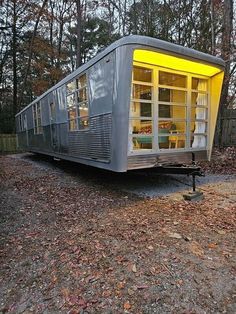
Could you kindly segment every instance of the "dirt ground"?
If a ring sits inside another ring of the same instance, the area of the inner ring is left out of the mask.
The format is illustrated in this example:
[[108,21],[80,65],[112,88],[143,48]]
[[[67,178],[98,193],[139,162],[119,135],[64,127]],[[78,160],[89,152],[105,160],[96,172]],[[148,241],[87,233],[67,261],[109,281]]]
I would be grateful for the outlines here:
[[183,190],[157,197],[149,197],[136,193],[127,192],[127,182],[147,182],[149,177],[141,174],[115,174],[66,162],[56,163],[40,156],[26,155],[0,156],[0,313],[136,313],[180,313],[184,314],[205,313],[236,313],[236,180],[235,151],[230,149],[223,154],[217,151],[216,158],[211,164],[207,163],[201,164],[207,173],[213,172],[221,176],[219,180],[206,183],[200,187],[204,192],[204,200],[197,202],[187,202],[182,199]]

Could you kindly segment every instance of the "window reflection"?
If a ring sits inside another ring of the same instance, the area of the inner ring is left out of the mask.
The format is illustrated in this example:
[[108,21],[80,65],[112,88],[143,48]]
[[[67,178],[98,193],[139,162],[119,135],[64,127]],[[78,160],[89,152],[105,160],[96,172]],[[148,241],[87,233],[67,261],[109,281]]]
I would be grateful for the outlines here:
[[150,86],[135,84],[133,84],[132,97],[133,99],[137,99],[150,100],[152,99],[152,93],[151,88]]
[[186,88],[187,86],[187,76],[173,73],[161,71],[159,71],[159,84],[162,85],[172,86],[177,87]]
[[131,102],[130,113],[130,117],[141,117],[139,116],[146,117],[152,117],[152,104],[150,103],[135,102]]
[[187,93],[184,91],[170,89],[164,88],[159,88],[158,93],[158,99],[159,101],[168,102],[174,102],[182,104],[186,104],[186,99]]
[[133,69],[133,79],[137,81],[150,82],[152,81],[152,70],[150,69],[140,67],[136,66],[134,66]]

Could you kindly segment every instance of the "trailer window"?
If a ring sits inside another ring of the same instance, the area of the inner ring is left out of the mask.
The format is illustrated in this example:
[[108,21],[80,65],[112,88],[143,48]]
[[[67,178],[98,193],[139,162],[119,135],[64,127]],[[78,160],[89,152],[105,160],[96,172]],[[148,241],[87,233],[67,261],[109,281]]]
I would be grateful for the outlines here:
[[68,119],[69,129],[70,131],[87,129],[89,126],[89,111],[87,91],[87,83],[86,74],[85,74],[73,81],[67,84],[67,105]]
[[76,88],[76,82],[74,81],[72,81],[68,83],[66,87],[67,89],[67,94],[74,92]]
[[134,66],[133,69],[133,78],[135,81],[148,82],[152,82],[152,70],[149,69],[136,66]]
[[39,102],[34,104],[33,104],[32,108],[33,112],[34,131],[34,134],[41,134],[42,132],[42,127],[41,110],[41,103]]
[[152,78],[153,80],[152,70],[144,67],[133,67],[133,80],[131,98],[130,114],[129,135],[130,137],[129,142],[130,150],[151,150],[153,146],[153,87]]
[[89,112],[87,92],[87,84],[86,75],[84,74],[78,79],[77,80],[77,89],[78,87],[77,94],[77,103],[78,109],[77,107],[78,117],[78,126],[80,130],[87,129],[89,126]]
[[178,87],[186,88],[187,82],[187,78],[186,76],[173,73],[169,72],[159,71],[159,83],[160,85],[164,85]]
[[207,80],[194,77],[192,77],[192,81],[191,104],[191,148],[202,148],[206,147],[207,143],[208,121],[208,105]]

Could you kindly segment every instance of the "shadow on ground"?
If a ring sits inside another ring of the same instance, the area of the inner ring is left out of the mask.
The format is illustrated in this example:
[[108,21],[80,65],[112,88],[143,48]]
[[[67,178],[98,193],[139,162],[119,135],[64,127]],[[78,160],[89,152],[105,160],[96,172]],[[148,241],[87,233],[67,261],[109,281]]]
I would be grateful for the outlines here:
[[[109,171],[64,160],[57,161],[49,156],[38,154],[29,154],[23,154],[15,155],[15,158],[19,158],[35,164],[40,167],[53,170],[64,176],[73,177],[76,181],[89,182],[111,188],[122,191],[135,194],[144,197],[159,197],[175,193],[177,192],[184,193],[192,190],[192,177],[185,175],[160,174],[155,168],[137,170],[133,170],[125,173],[118,173]],[[197,188],[201,188],[201,186],[210,183],[223,181],[232,179],[230,175],[217,175],[208,174],[203,177],[197,177],[196,180]]]

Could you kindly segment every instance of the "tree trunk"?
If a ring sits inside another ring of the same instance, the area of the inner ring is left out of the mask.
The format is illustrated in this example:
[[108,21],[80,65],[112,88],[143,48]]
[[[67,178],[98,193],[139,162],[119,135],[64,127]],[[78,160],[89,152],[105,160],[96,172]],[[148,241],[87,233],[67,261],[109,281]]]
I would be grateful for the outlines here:
[[76,59],[76,65],[77,69],[82,63],[81,52],[81,40],[82,34],[81,30],[82,26],[82,17],[81,2],[80,0],[76,0],[76,4],[77,12],[76,16],[77,20],[77,37],[76,44],[77,42]]
[[138,33],[137,28],[137,13],[136,0],[133,0],[134,14],[134,34],[137,34]]
[[224,143],[223,142],[223,121],[224,113],[227,108],[228,102],[228,93],[230,77],[230,67],[231,43],[231,39],[233,28],[233,0],[224,0],[224,7],[222,34],[222,40],[221,57],[225,60],[226,64],[225,70],[225,74],[222,91],[220,102],[220,105],[218,117],[218,130],[217,135],[218,137],[217,142],[218,146],[222,147]]
[[214,4],[214,0],[211,0],[210,5],[211,3],[211,54],[214,55],[215,55],[215,19]]
[[16,114],[18,109],[17,100],[17,32],[16,27],[17,19],[16,4],[16,0],[14,0],[13,3],[13,15],[12,34],[12,56],[13,74],[13,118]]

